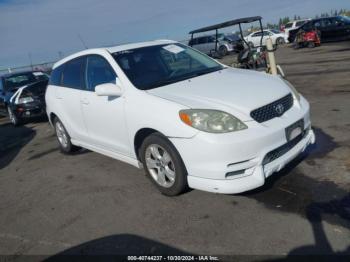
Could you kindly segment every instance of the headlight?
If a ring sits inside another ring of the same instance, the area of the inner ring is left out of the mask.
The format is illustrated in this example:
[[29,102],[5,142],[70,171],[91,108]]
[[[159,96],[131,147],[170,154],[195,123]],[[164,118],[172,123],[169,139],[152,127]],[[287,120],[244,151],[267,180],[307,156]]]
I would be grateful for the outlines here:
[[181,110],[179,113],[180,119],[186,124],[192,127],[205,132],[214,133],[224,133],[242,130],[248,127],[241,121],[235,117],[227,113],[220,111],[216,110],[200,109],[190,109],[188,110]]
[[282,80],[288,85],[292,92],[295,98],[299,101],[300,101],[300,95],[298,91],[296,89],[290,82],[284,79]]
[[31,97],[23,97],[18,99],[18,104],[23,104],[31,102],[32,102],[35,100]]

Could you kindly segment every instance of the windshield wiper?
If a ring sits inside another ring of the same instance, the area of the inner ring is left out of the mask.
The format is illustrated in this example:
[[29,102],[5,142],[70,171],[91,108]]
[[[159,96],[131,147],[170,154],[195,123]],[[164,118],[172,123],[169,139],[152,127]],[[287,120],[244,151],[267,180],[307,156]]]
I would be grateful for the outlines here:
[[150,85],[144,88],[144,90],[147,90],[159,87],[177,82],[182,81],[189,79],[206,74],[222,70],[227,68],[225,67],[221,67],[219,68],[212,68],[204,70],[198,72],[194,72],[190,74],[179,77],[178,78],[161,80]]
[[206,74],[207,74],[218,71],[225,69],[225,67],[222,67],[218,68],[212,68],[200,71],[195,73],[194,75],[196,76],[200,76]]

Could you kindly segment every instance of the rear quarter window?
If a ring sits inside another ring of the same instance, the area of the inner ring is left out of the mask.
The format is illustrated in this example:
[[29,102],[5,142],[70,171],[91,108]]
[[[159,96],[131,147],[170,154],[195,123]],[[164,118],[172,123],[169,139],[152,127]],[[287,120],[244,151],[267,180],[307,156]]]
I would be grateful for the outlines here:
[[287,23],[285,26],[285,28],[291,28],[293,24],[294,23]]
[[296,27],[298,27],[302,26],[305,22],[306,21],[299,21],[297,22],[296,23]]
[[50,76],[49,83],[49,85],[54,85],[58,86],[61,85],[62,73],[64,65],[62,65],[58,67],[53,70]]
[[86,58],[84,57],[79,57],[69,61],[65,64],[62,76],[61,85],[65,87],[76,89],[84,89],[85,87],[85,83],[83,77],[83,73],[85,65],[85,62]]

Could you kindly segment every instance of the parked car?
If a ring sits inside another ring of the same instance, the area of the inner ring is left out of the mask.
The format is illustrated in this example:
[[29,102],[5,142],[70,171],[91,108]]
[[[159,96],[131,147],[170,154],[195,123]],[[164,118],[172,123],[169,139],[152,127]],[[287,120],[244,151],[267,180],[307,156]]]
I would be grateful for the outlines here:
[[320,31],[321,35],[321,42],[325,42],[336,41],[346,40],[350,39],[350,18],[343,16],[338,16],[334,17],[330,17],[324,18],[314,19],[306,23],[302,26],[296,29],[290,31],[288,41],[294,43],[295,37],[299,30],[302,30],[306,32],[311,31],[316,29],[316,30]]
[[271,29],[267,30],[265,30],[262,32],[260,31],[254,32],[245,37],[245,41],[247,42],[250,47],[257,47],[261,45],[261,37],[263,33],[262,46],[266,46],[266,40],[271,37],[273,44],[274,45],[278,45],[286,43],[288,41],[286,35],[277,30]]
[[0,114],[9,117],[14,126],[21,124],[24,119],[29,119],[35,117],[39,117],[46,116],[45,103],[45,92],[49,77],[45,73],[37,71],[28,71],[30,72],[11,73],[0,76]]
[[296,91],[292,85],[280,77],[248,70],[236,69],[225,66],[190,47],[170,40],[160,40],[149,42],[130,44],[113,47],[86,50],[72,55],[54,64],[46,94],[47,114],[55,130],[61,151],[65,153],[69,153],[83,147],[145,169],[147,174],[162,193],[168,195],[176,195],[184,191],[188,187],[218,193],[237,193],[260,187],[272,173],[278,171],[315,141],[315,135],[311,128],[309,105],[305,98]]
[[312,19],[300,19],[302,20],[298,20],[292,21],[290,22],[285,24],[282,29],[281,31],[285,33],[287,38],[289,37],[289,31],[298,28],[307,22],[311,20]]
[[[218,35],[217,52],[218,52],[220,56],[224,56],[233,51],[238,52],[244,48],[243,45],[242,41],[239,36],[238,36],[234,34],[230,34],[226,35],[221,33],[219,34]],[[216,49],[216,37],[215,35],[211,35],[209,36],[203,36],[194,38],[189,41],[189,46],[190,46],[208,55],[213,55]]]

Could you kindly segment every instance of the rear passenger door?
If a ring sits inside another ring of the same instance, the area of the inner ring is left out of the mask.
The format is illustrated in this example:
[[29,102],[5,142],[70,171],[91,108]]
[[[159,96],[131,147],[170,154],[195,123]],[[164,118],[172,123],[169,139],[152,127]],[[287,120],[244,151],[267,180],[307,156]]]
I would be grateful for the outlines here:
[[62,70],[60,85],[55,88],[56,90],[55,95],[59,108],[58,112],[61,119],[68,132],[73,139],[82,140],[86,140],[87,136],[87,132],[82,113],[81,106],[81,93],[84,88],[85,90],[84,74],[84,70],[86,58],[84,57],[80,57],[69,61],[64,64],[59,70]]
[[106,150],[113,151],[120,154],[130,156],[130,147],[124,111],[124,107],[125,101],[124,97],[101,96],[97,96],[95,92],[95,86],[106,83],[116,83],[117,79],[117,76],[110,64],[102,55],[88,55],[87,60],[85,74],[86,89],[82,93],[81,100],[83,113],[89,136],[89,143],[99,148]]

